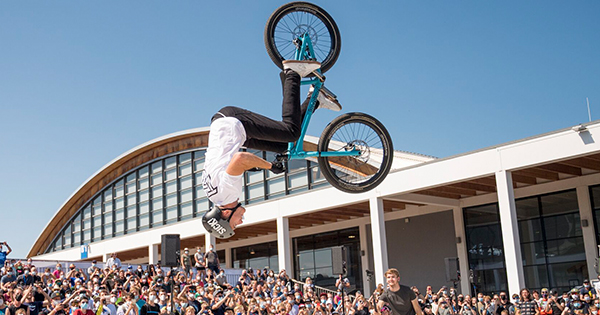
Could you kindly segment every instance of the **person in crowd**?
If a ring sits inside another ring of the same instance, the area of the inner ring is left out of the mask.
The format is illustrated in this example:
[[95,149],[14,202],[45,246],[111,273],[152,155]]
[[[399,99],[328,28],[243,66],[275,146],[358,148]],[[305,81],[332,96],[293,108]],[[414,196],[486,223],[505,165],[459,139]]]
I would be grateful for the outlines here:
[[12,250],[6,241],[0,243],[0,266],[4,266],[7,257],[12,251]]
[[414,292],[408,287],[399,284],[399,280],[400,276],[398,270],[392,267],[391,269],[387,270],[385,274],[386,280],[388,287],[379,298],[378,307],[380,309],[387,304],[392,311],[394,315],[424,315],[418,303],[418,300]]
[[107,260],[105,265],[111,270],[114,269],[120,269],[121,267],[121,260],[117,257],[117,253],[112,253],[108,259]]
[[538,304],[533,298],[529,290],[525,288],[520,291],[520,299],[515,308],[516,310],[515,315],[539,315],[539,309]]
[[217,253],[214,251],[214,247],[211,243],[208,250],[205,255],[205,262],[206,268],[211,270],[215,275],[219,273],[219,261]]
[[202,249],[200,246],[196,246],[196,251],[194,255],[194,267],[195,265],[197,275],[200,275],[200,277],[203,277],[205,273],[206,267],[206,263],[204,257],[204,252],[203,254]]

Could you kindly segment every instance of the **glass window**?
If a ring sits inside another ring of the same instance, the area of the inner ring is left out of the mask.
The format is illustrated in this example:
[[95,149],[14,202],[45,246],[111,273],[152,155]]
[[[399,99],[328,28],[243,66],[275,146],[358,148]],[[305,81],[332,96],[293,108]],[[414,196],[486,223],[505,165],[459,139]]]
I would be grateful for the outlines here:
[[104,206],[104,213],[112,213],[113,208],[113,204],[112,201],[108,203],[105,203]]
[[150,222],[149,221],[149,214],[144,214],[146,215],[140,215],[139,220],[140,218],[140,230],[142,226],[143,227],[148,226]]
[[80,214],[79,214],[75,216],[72,222],[73,232],[79,232],[81,229],[81,218]]
[[136,194],[131,194],[133,195],[128,195],[127,198],[127,204],[128,206],[135,205],[137,200],[137,198]]
[[124,186],[123,180],[121,180],[117,182],[114,189],[115,193],[115,197],[122,197],[124,194]]
[[289,188],[294,189],[292,188],[304,187],[308,185],[308,179],[305,172],[298,172],[300,173],[289,174],[288,176],[289,184]]
[[264,196],[264,184],[265,183],[261,182],[260,183],[252,185],[250,185],[247,187],[248,191],[248,199],[252,199],[259,198]]
[[115,235],[122,235],[124,231],[124,221],[116,221],[115,224]]
[[180,205],[182,206],[181,207],[181,214],[182,218],[188,218],[192,216],[193,212],[193,207],[191,202]]
[[147,201],[149,198],[149,191],[147,190],[143,190],[139,192],[139,196],[140,202]]
[[139,204],[139,211],[140,215],[143,214],[145,214],[149,212],[149,203],[147,202],[143,202]]
[[153,175],[152,174],[151,181],[153,186],[156,185],[162,184],[163,176],[162,178],[162,173],[158,173]]
[[175,207],[168,207],[166,210],[166,218],[168,224],[177,220],[177,206],[173,206]]
[[157,198],[152,201],[152,209],[154,210],[158,210],[163,208],[163,199],[161,198]]
[[135,231],[137,227],[137,217],[132,217],[134,218],[128,218],[127,221],[127,230],[130,231]]
[[91,216],[91,209],[89,205],[87,207],[83,209],[83,219],[89,219]]
[[[349,290],[358,290],[362,289],[362,274],[359,238],[359,234],[358,227],[344,230],[329,232],[314,235],[299,237],[293,239],[295,263],[295,278],[303,280],[308,276],[312,277],[315,285],[322,286],[326,288],[335,289],[335,281],[338,275],[334,275],[332,269],[333,264],[331,247],[345,245],[349,250],[348,277],[352,286]],[[350,239],[348,235],[355,235]]]
[[257,172],[246,172],[246,177],[247,183],[255,183],[264,180],[264,172],[260,171],[255,171]]
[[489,204],[464,209],[465,229],[469,264],[469,268],[474,271],[476,291],[488,294],[506,289],[506,272],[504,262],[504,257],[502,237],[500,225],[499,210],[497,204]]
[[201,187],[197,187],[195,188],[196,194],[196,199],[198,199],[205,198],[206,196],[206,195],[202,187],[200,186]]
[[208,199],[204,198],[196,201],[196,208],[197,213],[201,213],[209,210],[209,203]]
[[115,211],[115,220],[123,220],[124,218],[124,209],[120,209]]
[[149,186],[149,178],[142,178],[144,179],[140,179],[139,184],[139,189],[147,189]]
[[196,150],[198,151],[194,151],[194,157],[195,161],[197,159],[203,159],[205,154],[205,150]]
[[111,223],[104,225],[104,234],[105,238],[109,238],[112,237],[113,231],[113,226],[112,221],[110,221]]
[[179,167],[179,175],[182,176],[188,175],[192,173],[192,166],[191,164],[187,164]]
[[135,172],[132,173],[126,176],[126,182],[130,182],[135,181],[136,177],[136,176]]
[[73,245],[75,246],[80,245],[81,241],[81,234],[80,232],[77,232],[73,233]]
[[191,162],[192,153],[185,153],[180,155],[179,156],[179,163],[182,164],[186,163]]
[[91,230],[84,230],[83,233],[83,238],[82,242],[85,243],[89,243],[91,239]]
[[594,220],[595,229],[596,233],[597,244],[600,244],[600,185],[596,185],[598,186],[593,186],[589,189],[592,208],[593,208]]
[[152,225],[155,226],[159,226],[163,225],[163,211],[161,210],[159,211],[153,211],[152,216]]
[[170,158],[165,159],[165,168],[168,169],[169,169],[176,166],[176,157],[174,156],[172,157],[168,157]]
[[199,172],[203,170],[204,164],[204,159],[202,159],[194,162],[194,172]]
[[162,197],[163,192],[163,188],[162,185],[160,185],[152,188],[152,196],[153,198]]
[[124,198],[120,197],[122,198],[119,198],[115,199],[115,206],[118,210],[119,209],[124,207]]
[[[560,288],[559,292],[569,290],[571,286],[578,285],[587,275],[587,269],[585,265],[585,253],[576,194],[575,190],[566,191],[516,200],[519,228],[525,277],[527,288],[540,290],[543,287]],[[575,272],[571,271],[572,276],[571,280],[578,280],[572,285],[556,272],[566,273],[565,266],[576,269],[583,264],[585,270]]]
[[83,225],[82,229],[90,229],[91,227],[91,219],[87,219],[83,221]]
[[165,172],[165,179],[166,181],[170,181],[176,179],[177,177],[177,170],[175,169],[171,169],[166,171]]
[[192,187],[192,178],[191,176],[187,176],[180,179],[180,189],[186,189]]
[[98,217],[94,217],[93,222],[93,227],[101,227],[102,225],[102,219],[101,221],[102,217],[100,216],[96,216]]
[[126,186],[126,193],[129,194],[135,193],[137,190],[136,181],[129,183]]
[[187,202],[192,200],[192,189],[188,189],[181,192],[181,203]]
[[97,241],[101,240],[102,236],[102,228],[101,226],[99,227],[95,227],[93,230],[93,241]]
[[166,198],[166,206],[168,207],[173,206],[177,204],[177,194],[171,194],[173,195],[168,195]]
[[177,181],[174,181],[170,182],[165,185],[166,187],[166,194],[171,194],[177,192]]
[[159,161],[152,164],[152,174],[161,172],[163,168],[162,167],[162,161]]
[[269,196],[272,196],[281,193],[285,193],[285,177],[279,177],[277,178],[269,179],[267,182],[267,189]]
[[141,167],[138,171],[138,174],[139,178],[143,178],[148,176],[149,172],[148,166],[143,166],[145,167]]
[[127,218],[135,218],[137,215],[137,210],[135,204],[134,206],[128,207],[127,208]]
[[113,196],[112,192],[112,188],[105,190],[104,193],[104,197],[105,201],[107,201],[111,200]]

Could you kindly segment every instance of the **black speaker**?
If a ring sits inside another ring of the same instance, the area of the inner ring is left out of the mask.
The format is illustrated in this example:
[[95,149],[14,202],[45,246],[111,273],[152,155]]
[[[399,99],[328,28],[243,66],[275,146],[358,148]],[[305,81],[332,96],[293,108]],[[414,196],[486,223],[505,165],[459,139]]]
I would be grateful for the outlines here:
[[347,267],[349,263],[348,248],[347,246],[339,246],[331,248],[332,254],[332,271],[335,276],[341,274],[346,275],[347,271]]
[[449,257],[451,258],[445,258],[446,276],[446,281],[451,282],[460,280],[459,277],[459,265],[458,258],[454,257]]
[[170,267],[175,267],[179,266],[180,244],[180,234],[166,234],[161,236],[161,266]]

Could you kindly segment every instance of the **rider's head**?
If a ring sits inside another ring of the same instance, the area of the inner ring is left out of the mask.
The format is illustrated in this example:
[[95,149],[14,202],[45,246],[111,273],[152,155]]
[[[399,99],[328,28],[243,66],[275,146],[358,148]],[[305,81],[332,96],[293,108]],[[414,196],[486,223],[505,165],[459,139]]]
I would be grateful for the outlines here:
[[246,210],[239,202],[235,201],[235,202],[219,206],[215,206],[204,215],[202,221],[206,230],[218,238],[230,238],[235,234],[233,231],[237,226],[243,223],[243,216]]

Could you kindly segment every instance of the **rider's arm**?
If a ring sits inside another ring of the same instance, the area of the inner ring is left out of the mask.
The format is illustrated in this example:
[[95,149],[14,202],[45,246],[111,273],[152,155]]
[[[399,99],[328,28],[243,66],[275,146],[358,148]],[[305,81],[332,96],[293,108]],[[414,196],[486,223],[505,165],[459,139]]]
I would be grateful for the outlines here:
[[234,176],[242,175],[245,171],[253,168],[270,169],[272,165],[271,163],[251,153],[245,152],[239,152],[235,153],[226,170],[227,174]]

